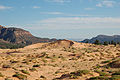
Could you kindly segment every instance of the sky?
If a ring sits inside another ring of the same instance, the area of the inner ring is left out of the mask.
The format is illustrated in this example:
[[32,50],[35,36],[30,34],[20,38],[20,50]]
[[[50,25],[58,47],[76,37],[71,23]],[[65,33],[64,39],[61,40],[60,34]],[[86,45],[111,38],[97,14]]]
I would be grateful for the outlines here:
[[0,0],[0,25],[2,25],[8,27],[13,27],[22,28],[26,30],[31,32],[34,36],[45,38],[49,38],[66,39],[82,39],[91,38],[101,34],[108,35],[120,35],[120,0]]

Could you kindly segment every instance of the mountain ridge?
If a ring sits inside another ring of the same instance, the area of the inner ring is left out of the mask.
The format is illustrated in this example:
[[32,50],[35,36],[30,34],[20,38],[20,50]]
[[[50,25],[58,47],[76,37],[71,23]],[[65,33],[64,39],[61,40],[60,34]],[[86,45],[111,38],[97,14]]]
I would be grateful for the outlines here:
[[111,36],[105,35],[99,35],[90,39],[86,39],[80,42],[85,42],[83,43],[87,42],[90,43],[94,43],[96,39],[97,40],[98,40],[102,43],[106,42],[105,41],[109,42],[112,41],[116,42],[120,42],[120,35],[115,35]]
[[29,31],[19,28],[12,27],[8,28],[5,27],[0,25],[0,39],[6,41],[8,43],[16,44],[27,45],[34,44],[34,43],[49,42],[56,41],[56,39],[42,38],[36,37],[32,35]]

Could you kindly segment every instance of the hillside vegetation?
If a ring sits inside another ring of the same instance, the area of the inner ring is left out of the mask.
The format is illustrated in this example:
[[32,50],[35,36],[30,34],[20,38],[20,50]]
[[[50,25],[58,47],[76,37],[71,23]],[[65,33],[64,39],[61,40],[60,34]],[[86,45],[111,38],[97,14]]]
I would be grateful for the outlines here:
[[78,43],[73,41],[67,40],[59,40],[59,41],[47,43],[39,43],[27,46],[23,48],[17,49],[0,49],[0,80],[120,80],[120,46],[118,45],[98,45],[86,43]]

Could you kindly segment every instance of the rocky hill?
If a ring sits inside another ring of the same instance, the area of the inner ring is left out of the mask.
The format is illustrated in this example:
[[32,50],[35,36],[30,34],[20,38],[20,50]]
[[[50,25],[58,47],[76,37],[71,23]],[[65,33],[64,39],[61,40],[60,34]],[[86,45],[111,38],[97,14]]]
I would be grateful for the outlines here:
[[20,44],[24,45],[28,45],[36,43],[45,42],[49,42],[56,41],[56,39],[55,39],[41,38],[33,36],[31,33],[25,30],[18,28],[8,28],[1,26],[0,27],[0,39],[1,39],[9,43]]
[[106,36],[108,35],[99,35],[90,39],[86,39],[81,42],[83,42],[94,43],[96,39],[97,40],[98,40],[102,43],[106,42],[105,41],[109,42],[112,41],[116,42],[120,42],[120,35]]

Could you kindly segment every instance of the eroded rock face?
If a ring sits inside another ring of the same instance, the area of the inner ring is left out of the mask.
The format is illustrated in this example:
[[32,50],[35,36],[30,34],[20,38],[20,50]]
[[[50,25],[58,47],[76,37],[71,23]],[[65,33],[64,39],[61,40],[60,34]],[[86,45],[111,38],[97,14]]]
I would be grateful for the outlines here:
[[18,28],[8,28],[1,26],[0,27],[0,39],[2,39],[6,41],[8,41],[12,43],[23,44],[27,44],[27,45],[35,43],[44,42],[50,42],[55,40],[56,39],[51,39],[53,40],[46,38],[39,38],[34,36],[29,32],[25,30]]

